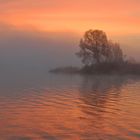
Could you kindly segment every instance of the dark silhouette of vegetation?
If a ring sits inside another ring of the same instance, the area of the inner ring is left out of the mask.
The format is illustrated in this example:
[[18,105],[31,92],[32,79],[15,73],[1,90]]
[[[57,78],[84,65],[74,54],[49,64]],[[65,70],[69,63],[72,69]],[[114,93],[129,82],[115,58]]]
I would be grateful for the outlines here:
[[140,64],[135,62],[133,58],[126,60],[124,60],[124,56],[123,52],[118,43],[115,43],[109,40],[108,39],[106,33],[101,30],[88,30],[80,41],[80,46],[79,44],[80,50],[78,53],[75,54],[82,60],[83,66],[82,68],[70,67],[57,68],[53,70],[49,71],[51,72],[58,73],[71,73],[90,74],[140,74]]
[[113,43],[113,42],[108,40],[106,33],[100,30],[91,30],[87,31],[82,39],[81,38],[80,45],[80,51],[76,55],[82,59],[82,63],[86,66],[91,66],[95,64],[106,63],[104,62],[111,63],[119,63],[123,62],[123,53],[118,43]]

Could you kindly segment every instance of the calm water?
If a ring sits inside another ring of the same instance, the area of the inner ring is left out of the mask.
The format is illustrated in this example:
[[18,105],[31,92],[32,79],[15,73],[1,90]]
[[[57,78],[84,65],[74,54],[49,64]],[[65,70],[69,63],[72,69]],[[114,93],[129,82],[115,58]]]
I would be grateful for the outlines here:
[[34,73],[26,74],[10,73],[5,75],[1,74],[0,87],[0,140],[139,140],[140,138],[140,78],[131,76],[127,77],[123,76],[118,77],[116,76],[91,76],[69,75],[41,74]]

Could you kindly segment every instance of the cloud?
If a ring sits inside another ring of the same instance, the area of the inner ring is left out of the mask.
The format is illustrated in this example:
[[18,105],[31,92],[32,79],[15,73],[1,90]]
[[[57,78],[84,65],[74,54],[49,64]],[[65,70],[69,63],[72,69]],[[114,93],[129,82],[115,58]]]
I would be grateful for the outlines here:
[[109,0],[70,0],[72,1],[60,0],[43,1],[37,0],[26,0],[22,1],[16,0],[6,1],[0,0],[0,21],[5,23],[14,25],[18,27],[25,28],[23,27],[31,26],[40,30],[54,31],[55,30],[59,31],[70,30],[76,31],[78,32],[87,30],[89,28],[100,28],[106,31],[117,33],[140,33],[140,31],[137,27],[140,23],[140,9],[139,7],[140,1],[136,0],[119,0],[115,1]]

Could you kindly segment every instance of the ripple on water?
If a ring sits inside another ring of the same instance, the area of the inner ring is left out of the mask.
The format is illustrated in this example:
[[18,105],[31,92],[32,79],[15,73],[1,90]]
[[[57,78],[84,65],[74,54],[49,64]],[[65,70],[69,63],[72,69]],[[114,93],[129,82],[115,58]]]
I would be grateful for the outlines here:
[[[116,140],[120,139],[125,140],[137,139],[136,140],[140,139],[140,110],[139,112],[140,104],[140,84],[139,80],[128,80],[124,78],[110,77],[111,78],[103,77],[85,77],[81,78],[81,77],[72,78],[66,77],[60,82],[56,82],[61,77],[56,77],[51,80],[51,83],[47,82],[42,86],[36,86],[25,89],[26,88],[15,91],[11,90],[11,94],[5,92],[5,93],[0,94],[0,135],[3,140],[61,140],[78,140],[82,139],[89,140]],[[0,91],[4,93],[4,90]]]

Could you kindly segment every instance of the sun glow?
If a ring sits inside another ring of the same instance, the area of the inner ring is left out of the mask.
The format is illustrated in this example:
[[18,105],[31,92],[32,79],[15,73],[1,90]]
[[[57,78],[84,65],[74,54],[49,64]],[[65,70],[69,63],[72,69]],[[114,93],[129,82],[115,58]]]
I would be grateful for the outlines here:
[[70,31],[83,32],[89,28],[96,29],[98,28],[116,34],[140,34],[140,29],[136,28],[140,25],[140,17],[139,2],[135,0],[135,1],[130,0],[126,1],[121,1],[113,2],[109,0],[104,0],[100,1],[94,0],[93,1],[89,0],[85,1],[86,0],[78,1],[80,0],[75,1],[67,2],[63,0],[52,0],[51,2],[41,1],[36,0],[34,3],[32,0],[29,2],[25,0],[24,2],[20,2],[16,0],[12,2],[1,2],[0,9],[1,9],[0,18],[0,22],[3,23],[14,26],[18,28],[32,28],[43,31]]

